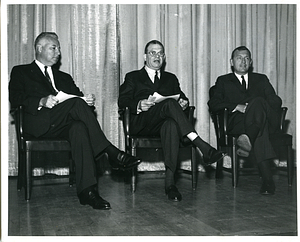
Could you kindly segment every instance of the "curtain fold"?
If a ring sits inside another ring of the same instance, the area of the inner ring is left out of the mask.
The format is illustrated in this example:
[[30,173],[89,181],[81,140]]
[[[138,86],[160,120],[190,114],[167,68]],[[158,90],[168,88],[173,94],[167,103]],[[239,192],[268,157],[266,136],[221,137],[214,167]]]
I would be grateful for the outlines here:
[[[160,4],[81,4],[62,4],[32,5],[26,4],[16,5],[7,5],[7,22],[8,70],[4,70],[8,74],[7,87],[12,66],[28,63],[34,60],[33,42],[36,36],[43,31],[53,31],[58,34],[61,45],[62,56],[60,69],[72,75],[76,83],[84,93],[94,93],[96,97],[96,107],[98,120],[109,140],[118,147],[124,150],[124,145],[122,125],[118,117],[117,101],[119,85],[124,81],[124,77],[127,72],[142,68],[144,64],[143,57],[145,44],[152,39],[158,39],[165,45],[167,66],[166,70],[175,73],[180,81],[182,90],[186,93],[190,100],[191,104],[196,106],[196,129],[202,138],[216,146],[216,141],[213,126],[209,116],[207,104],[209,87],[214,84],[217,76],[231,72],[229,60],[232,50],[238,45],[246,45],[252,52],[254,71],[266,74],[269,78],[276,91],[283,100],[283,105],[289,108],[286,118],[290,120],[288,132],[294,136],[294,147],[296,147],[296,30],[296,4],[249,4],[245,5],[227,4]],[[17,146],[13,124],[9,124],[9,175],[17,175]],[[9,122],[13,121],[9,115]]]

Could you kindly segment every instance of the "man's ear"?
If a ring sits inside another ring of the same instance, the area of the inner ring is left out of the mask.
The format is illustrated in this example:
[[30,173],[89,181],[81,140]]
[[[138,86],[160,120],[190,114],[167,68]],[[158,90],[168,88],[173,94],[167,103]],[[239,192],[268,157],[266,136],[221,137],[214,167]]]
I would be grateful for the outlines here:
[[230,61],[230,65],[233,66],[233,62],[231,58]]
[[147,56],[148,55],[144,54],[144,61],[146,61]]
[[41,53],[42,51],[42,46],[41,45],[37,45],[36,48],[36,52]]

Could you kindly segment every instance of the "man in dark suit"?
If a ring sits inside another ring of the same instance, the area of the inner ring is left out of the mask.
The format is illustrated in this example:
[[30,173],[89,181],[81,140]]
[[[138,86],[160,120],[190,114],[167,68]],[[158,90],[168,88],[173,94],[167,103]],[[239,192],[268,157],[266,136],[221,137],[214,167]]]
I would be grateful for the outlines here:
[[[28,135],[36,137],[61,137],[69,140],[71,147],[72,156],[74,160],[76,168],[76,182],[77,194],[82,205],[89,204],[95,209],[111,209],[110,204],[99,196],[98,192],[95,161],[101,154],[107,153],[113,167],[117,169],[130,169],[138,165],[142,161],[121,151],[111,144],[104,135],[91,107],[94,103],[94,98],[86,98],[75,84],[71,76],[52,67],[60,59],[60,46],[57,34],[50,32],[43,32],[36,39],[34,45],[36,58],[31,64],[15,66],[12,70],[9,86],[9,98],[12,108],[22,105],[25,107],[24,122],[24,132]],[[79,96],[63,101],[60,99],[61,94],[69,94]]]
[[279,128],[281,107],[282,101],[280,97],[276,95],[275,91],[266,75],[251,72],[252,66],[251,52],[244,46],[240,46],[233,50],[230,62],[232,67],[233,73],[217,77],[215,93],[208,103],[209,107],[213,112],[227,107],[231,113],[229,120],[228,132],[240,135],[237,140],[238,149],[237,154],[243,157],[249,157],[249,152],[253,152],[255,158],[257,162],[263,181],[260,191],[261,194],[274,194],[275,187],[270,166],[270,161],[275,158],[275,153],[269,139],[269,134],[276,132]]
[[[211,164],[223,158],[225,154],[216,150],[200,138],[192,125],[188,120],[183,110],[187,108],[189,104],[188,99],[181,89],[177,77],[173,74],[162,70],[165,63],[165,56],[164,47],[160,41],[153,40],[146,44],[144,54],[145,66],[140,70],[133,71],[126,74],[124,83],[120,87],[118,104],[120,108],[129,107],[132,114],[130,122],[131,124],[131,133],[139,135],[160,135],[162,143],[166,169],[165,187],[165,191],[169,199],[175,201],[179,201],[183,198],[175,185],[174,178],[174,173],[177,167],[180,139],[186,136],[201,150],[206,164]],[[158,103],[154,101],[149,96],[154,94],[155,92],[163,96],[178,95],[179,97],[175,100],[170,98]]]

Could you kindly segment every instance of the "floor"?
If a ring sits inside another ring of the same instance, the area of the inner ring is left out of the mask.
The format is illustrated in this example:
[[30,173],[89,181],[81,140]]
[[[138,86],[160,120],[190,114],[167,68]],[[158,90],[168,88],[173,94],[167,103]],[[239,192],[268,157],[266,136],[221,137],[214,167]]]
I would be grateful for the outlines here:
[[88,206],[80,205],[76,195],[76,187],[68,187],[68,178],[43,179],[35,180],[31,199],[28,203],[24,199],[24,190],[16,191],[16,178],[9,177],[9,200],[8,237],[13,236],[237,236],[284,236],[280,238],[294,238],[298,236],[297,223],[297,192],[295,179],[292,187],[288,187],[286,173],[281,171],[274,175],[276,186],[276,195],[267,196],[259,194],[260,182],[258,175],[248,174],[240,176],[238,187],[234,189],[231,184],[231,173],[224,173],[223,179],[216,179],[213,171],[209,173],[198,172],[198,185],[196,191],[192,191],[190,174],[179,172],[177,186],[183,197],[182,202],[175,202],[169,201],[164,193],[164,172],[154,172],[140,173],[136,192],[132,194],[130,190],[130,185],[123,173],[101,175],[99,180],[101,196],[111,203],[112,209],[107,211],[95,210]]

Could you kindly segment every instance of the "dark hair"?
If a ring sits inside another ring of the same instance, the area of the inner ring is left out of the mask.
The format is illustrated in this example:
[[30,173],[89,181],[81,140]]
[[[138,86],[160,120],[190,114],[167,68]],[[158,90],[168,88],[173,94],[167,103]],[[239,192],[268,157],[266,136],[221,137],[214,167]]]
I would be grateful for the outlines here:
[[231,59],[235,58],[234,57],[234,53],[237,51],[241,51],[244,50],[248,51],[250,59],[251,59],[251,53],[249,49],[245,46],[240,46],[236,48],[232,51]]
[[156,40],[152,40],[146,44],[144,52],[146,55],[148,50],[149,45],[153,44],[157,44],[161,46],[163,50],[164,53],[164,47],[162,43],[160,41]]
[[58,39],[58,35],[54,32],[43,32],[39,34],[36,38],[34,44],[34,48],[36,49],[38,43],[39,43],[41,39],[47,38],[51,38]]

